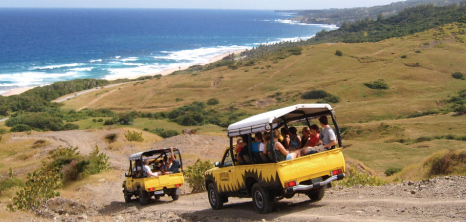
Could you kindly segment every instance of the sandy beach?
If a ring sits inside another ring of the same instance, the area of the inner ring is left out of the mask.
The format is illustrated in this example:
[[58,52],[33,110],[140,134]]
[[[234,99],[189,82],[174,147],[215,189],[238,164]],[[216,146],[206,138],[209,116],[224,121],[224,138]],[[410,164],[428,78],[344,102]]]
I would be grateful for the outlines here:
[[5,96],[17,95],[22,93],[30,89],[34,88],[36,87],[20,87],[22,88],[18,88],[12,89],[6,92],[0,95]]
[[[159,74],[164,75],[168,75],[176,71],[179,71],[184,70],[190,67],[191,66],[185,66],[181,67],[177,67],[166,69],[156,73],[152,73],[137,75],[138,76],[134,75],[125,77],[122,78],[134,79],[138,78],[142,76],[151,76]],[[0,95],[5,96],[17,95],[36,87],[22,87],[20,88],[15,88],[5,92],[1,94]],[[229,55],[233,53],[238,54],[246,50],[247,49],[242,49],[216,56],[210,59],[209,58],[209,62],[199,65],[203,65],[215,62],[220,60]],[[115,79],[107,79],[110,80],[117,80]]]

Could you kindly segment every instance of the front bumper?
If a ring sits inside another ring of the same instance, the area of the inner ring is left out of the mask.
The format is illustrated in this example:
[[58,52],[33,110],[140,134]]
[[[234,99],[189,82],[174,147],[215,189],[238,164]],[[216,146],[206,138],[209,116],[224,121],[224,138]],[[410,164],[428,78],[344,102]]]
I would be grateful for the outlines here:
[[304,192],[315,189],[319,189],[321,187],[325,186],[333,181],[338,180],[342,180],[345,176],[344,172],[340,174],[332,176],[324,181],[319,182],[309,185],[297,185],[292,187],[286,188],[285,192],[288,194],[290,194]]

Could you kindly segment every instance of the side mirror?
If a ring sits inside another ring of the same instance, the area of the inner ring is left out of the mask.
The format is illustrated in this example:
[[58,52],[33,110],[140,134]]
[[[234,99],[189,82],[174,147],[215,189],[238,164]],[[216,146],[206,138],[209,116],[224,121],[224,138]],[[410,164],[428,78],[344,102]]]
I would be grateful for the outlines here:
[[125,177],[129,177],[128,173],[126,171],[125,173]]
[[215,162],[214,166],[215,164],[215,167],[220,167],[220,162]]

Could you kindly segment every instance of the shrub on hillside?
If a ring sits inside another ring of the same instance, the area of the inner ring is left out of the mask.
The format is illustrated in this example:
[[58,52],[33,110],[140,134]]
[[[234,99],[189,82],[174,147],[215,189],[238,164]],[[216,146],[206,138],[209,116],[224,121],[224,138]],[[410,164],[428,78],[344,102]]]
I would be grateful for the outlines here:
[[23,124],[16,124],[18,125],[14,125],[10,130],[12,132],[22,132],[31,131],[32,129],[29,125]]
[[219,100],[215,98],[212,98],[207,101],[207,105],[217,105],[219,102]]
[[372,176],[362,172],[357,171],[354,167],[351,167],[348,172],[346,177],[345,178],[340,184],[343,186],[347,187],[351,187],[356,185],[369,186],[380,186],[385,184],[381,179],[375,176]]
[[16,193],[16,196],[12,198],[12,203],[7,205],[8,210],[12,211],[21,210],[26,211],[31,210],[37,212],[40,206],[44,202],[49,199],[61,195],[56,189],[62,185],[61,180],[61,174],[59,173],[59,169],[50,167],[43,163],[42,167],[38,170],[28,174],[26,182],[24,187]]
[[366,83],[363,84],[369,88],[374,89],[388,89],[389,87],[387,83],[382,79],[379,79],[379,80]]
[[157,128],[153,130],[151,130],[149,131],[160,136],[163,138],[166,138],[176,136],[180,134],[178,131],[174,130],[166,130],[162,128]]
[[448,175],[458,173],[460,174],[465,172],[466,168],[466,151],[457,151],[449,150],[443,155],[434,157],[433,160],[426,163],[430,165],[429,170],[429,175],[431,176],[444,175]]
[[464,80],[464,74],[460,72],[456,72],[452,74],[452,77],[456,79],[459,79]]
[[8,178],[2,179],[0,181],[0,194],[1,196],[2,192],[8,189],[15,187],[20,187],[24,185],[23,181],[21,179],[17,178],[15,178],[13,172],[11,168],[9,168],[9,171]]
[[320,102],[333,103],[338,103],[340,99],[339,98],[339,97],[326,92],[327,91],[321,90],[312,90],[302,94],[301,97],[303,99],[320,99],[319,103]]
[[192,188],[192,193],[201,192],[206,190],[204,176],[204,172],[212,168],[213,168],[213,164],[209,161],[201,161],[199,158],[192,166],[188,166],[188,168],[184,173],[185,178],[188,183],[190,188]]
[[111,125],[115,124],[115,120],[111,119],[106,120],[104,121],[104,125]]
[[309,91],[302,94],[301,98],[304,99],[321,99],[325,98],[325,97],[330,95],[330,94],[323,90],[311,90],[313,91]]
[[58,131],[63,129],[63,123],[62,119],[58,116],[54,116],[48,113],[26,113],[28,114],[24,114],[13,117],[7,120],[6,123],[7,126],[12,127],[18,124],[24,124],[36,129]]
[[338,96],[330,95],[323,98],[323,99],[318,102],[329,103],[337,103],[341,100],[340,99]]
[[466,114],[466,90],[462,90],[458,92],[458,96],[454,96],[447,100],[446,101],[449,105],[450,106],[445,109],[445,111],[451,112],[449,111],[457,112],[458,115],[461,115]]
[[341,50],[336,50],[335,55],[339,56],[343,56],[343,54]]
[[114,118],[114,122],[115,122],[121,125],[132,125],[134,121],[134,117],[133,114],[129,113],[124,113],[126,114],[121,114],[117,117],[116,118],[115,120]]
[[28,174],[26,183],[24,187],[16,193],[16,196],[12,198],[12,203],[8,204],[8,209],[12,211],[19,210],[28,210],[37,211],[40,205],[49,199],[61,195],[57,190],[62,184],[79,179],[89,174],[93,174],[98,173],[109,168],[108,158],[104,153],[100,153],[98,147],[96,146],[95,150],[87,156],[83,156],[77,150],[78,148],[67,147],[67,148],[60,147],[49,152],[49,156],[48,161],[43,161],[40,169]]
[[401,171],[402,169],[403,168],[394,167],[390,167],[384,172],[386,176],[390,176],[396,173]]
[[125,132],[125,138],[129,141],[143,142],[145,140],[142,137],[142,132],[139,133],[135,131],[132,131],[128,130],[126,134]]
[[99,152],[99,148],[95,145],[95,149],[89,154],[87,160],[88,158],[89,163],[86,167],[85,170],[85,174],[96,174],[103,171],[110,169],[110,163],[108,162],[109,158],[106,154],[102,153]]

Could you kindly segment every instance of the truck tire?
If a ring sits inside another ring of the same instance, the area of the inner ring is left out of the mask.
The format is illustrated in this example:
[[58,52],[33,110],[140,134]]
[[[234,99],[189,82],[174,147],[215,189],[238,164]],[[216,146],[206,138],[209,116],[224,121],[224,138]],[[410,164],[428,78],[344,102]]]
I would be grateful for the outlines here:
[[273,198],[268,191],[260,186],[260,185],[256,183],[256,184],[253,185],[252,190],[253,205],[258,212],[264,214],[271,212],[273,207]]
[[146,205],[148,202],[150,197],[149,196],[147,192],[148,191],[146,191],[143,189],[139,189],[139,201],[141,205]]
[[179,199],[179,195],[172,195],[173,202],[174,201],[175,201]]
[[124,193],[124,198],[126,203],[130,203],[131,201],[132,194],[130,193],[125,189],[124,188],[123,195]]
[[211,182],[208,186],[208,194],[209,202],[211,206],[214,210],[218,210],[223,208],[223,199],[218,192],[214,184],[212,183]]
[[319,189],[312,192],[308,194],[308,196],[311,200],[312,202],[316,202],[322,200],[323,196],[324,198],[325,191],[326,186],[324,186],[320,188]]

